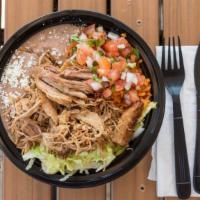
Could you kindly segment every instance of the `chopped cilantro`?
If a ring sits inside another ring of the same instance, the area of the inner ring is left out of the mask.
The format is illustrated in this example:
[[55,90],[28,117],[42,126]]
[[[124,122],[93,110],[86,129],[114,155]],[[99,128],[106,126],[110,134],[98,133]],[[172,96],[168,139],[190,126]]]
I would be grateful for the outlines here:
[[94,65],[91,69],[92,74],[93,73],[97,73],[97,67],[95,66]]
[[93,80],[95,80],[97,82],[101,83],[102,81],[99,77],[98,78],[96,74],[93,75]]
[[73,41],[79,42],[80,40],[77,34],[73,34],[72,36],[71,34],[70,40]]
[[115,85],[112,85],[111,89],[112,93],[115,92],[116,88]]
[[96,39],[98,40],[94,39],[89,39],[87,42],[89,46],[94,47],[98,47],[102,46],[105,42],[105,40],[101,39]]
[[111,63],[113,63],[117,60],[113,57],[111,57],[109,58]]
[[93,61],[93,67],[94,67],[98,66],[98,62],[97,61]]
[[72,50],[73,55],[77,50],[77,47],[73,47]]
[[133,47],[132,51],[136,56],[139,60],[140,57],[140,53],[138,49],[134,48]]
[[98,53],[100,56],[104,56],[104,52],[99,50]]

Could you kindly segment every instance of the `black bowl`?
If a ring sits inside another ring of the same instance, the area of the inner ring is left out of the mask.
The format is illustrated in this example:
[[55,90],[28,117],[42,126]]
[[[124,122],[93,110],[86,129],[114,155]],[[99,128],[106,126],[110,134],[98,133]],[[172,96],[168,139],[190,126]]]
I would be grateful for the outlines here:
[[164,113],[165,98],[163,81],[159,66],[151,50],[141,37],[123,23],[109,16],[94,12],[79,10],[68,10],[50,14],[42,17],[26,25],[16,32],[5,44],[0,53],[0,77],[6,64],[9,60],[15,50],[25,41],[36,33],[48,27],[49,27],[61,24],[74,24],[76,25],[91,24],[95,23],[103,26],[108,31],[119,33],[126,33],[128,41],[139,49],[141,56],[144,61],[142,68],[143,72],[151,79],[152,87],[152,100],[158,103],[157,105],[157,109],[153,110],[148,116],[145,122],[145,130],[142,135],[130,143],[130,147],[134,149],[134,151],[126,151],[115,160],[105,171],[96,173],[93,170],[89,175],[79,174],[69,178],[65,183],[58,180],[63,176],[59,174],[51,175],[47,175],[42,171],[39,163],[34,165],[29,171],[25,170],[27,163],[23,161],[20,152],[10,140],[3,124],[2,120],[0,120],[0,128],[1,132],[0,139],[0,143],[3,150],[10,160],[20,169],[33,177],[45,182],[51,184],[61,187],[71,187],[75,188],[96,186],[113,180],[127,172],[135,166],[144,156],[151,147],[157,136],[161,125]]

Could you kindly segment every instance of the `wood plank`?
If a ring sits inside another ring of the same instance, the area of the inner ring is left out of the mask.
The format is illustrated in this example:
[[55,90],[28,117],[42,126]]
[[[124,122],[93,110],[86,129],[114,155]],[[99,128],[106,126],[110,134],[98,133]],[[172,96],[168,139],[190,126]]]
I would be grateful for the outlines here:
[[130,200],[136,199],[134,200],[147,200],[145,199],[152,200],[157,200],[156,193],[156,187],[155,182],[154,182],[147,180],[148,173],[151,159],[150,154],[148,154],[135,168],[128,173],[112,183],[112,195],[114,200],[119,200],[123,199]]
[[83,189],[59,189],[60,191],[59,196],[59,200],[104,200],[105,198],[105,187],[103,186],[98,186],[98,187]]
[[[28,176],[24,173],[19,170],[5,157],[4,160],[4,184],[3,188],[4,192],[3,200],[14,200],[12,199],[19,200],[50,200],[50,187],[47,185],[35,180]],[[24,0],[6,0],[6,19],[5,36],[6,40],[19,28],[26,23],[40,16],[52,11],[53,5],[53,0],[28,0],[30,1]]]
[[[129,0],[125,1],[121,0],[111,0],[111,15],[119,19],[128,25],[141,36],[145,39],[145,41],[149,44],[153,51],[155,51],[155,47],[158,43],[159,39],[159,25],[158,0],[151,0],[153,1],[145,0]],[[156,190],[155,183],[151,181],[147,180],[147,177],[151,159],[150,152],[136,167],[127,174],[119,179],[113,182],[112,188],[113,196],[113,200],[119,200],[123,199],[130,200],[134,199],[143,200],[153,200],[157,199],[156,194]]]
[[[174,198],[170,197],[172,198],[165,198],[165,200],[181,200],[178,198],[172,197]],[[199,200],[199,198],[195,197],[197,198],[190,198],[187,200]]]
[[[106,197],[106,189],[105,185],[99,187],[84,189],[79,189],[78,191],[73,189],[59,189],[59,200],[104,200]],[[80,9],[91,10],[103,13],[106,13],[106,0],[63,0],[59,0],[58,6],[59,10],[72,9]]]
[[5,200],[14,200],[12,199],[19,200],[24,200],[29,199],[27,200],[32,200],[32,193],[33,189],[32,184],[32,178],[28,176],[15,167],[7,158],[5,158],[4,163],[4,184],[3,189],[4,187],[3,198]]
[[200,19],[199,21],[200,15],[199,9],[200,5],[200,1],[198,0],[164,0],[163,8],[164,18],[164,37],[180,35],[181,36],[181,40],[183,44],[190,44],[190,45],[194,44],[198,44],[200,39],[199,35],[200,31]]
[[37,18],[38,17],[43,15],[52,11],[53,7],[53,0],[7,0],[6,3],[6,21],[5,38],[7,39],[19,28],[28,22]]
[[91,10],[104,13],[106,12],[106,0],[59,0],[59,5],[58,3],[59,10],[70,9],[78,9]]
[[111,0],[111,15],[119,19],[128,25],[141,36],[145,39],[154,51],[155,49],[156,44],[158,44],[159,34],[159,25],[158,0],[126,0],[128,1],[120,0]]

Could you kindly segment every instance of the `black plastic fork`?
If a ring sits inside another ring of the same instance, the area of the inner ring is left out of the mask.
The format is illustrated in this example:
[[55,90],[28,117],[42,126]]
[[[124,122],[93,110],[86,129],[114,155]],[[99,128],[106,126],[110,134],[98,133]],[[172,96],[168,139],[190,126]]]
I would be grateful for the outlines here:
[[162,52],[162,60],[161,69],[163,73],[166,86],[173,100],[173,109],[174,131],[174,144],[175,162],[176,184],[177,194],[180,199],[186,199],[190,197],[191,191],[191,186],[189,166],[188,161],[187,150],[186,146],[184,130],[182,114],[180,100],[180,93],[185,77],[183,58],[182,54],[180,38],[178,37],[179,63],[179,68],[178,66],[175,48],[175,39],[173,36],[173,65],[172,67],[171,52],[170,37],[168,43],[168,62],[165,66],[165,43],[164,41]]

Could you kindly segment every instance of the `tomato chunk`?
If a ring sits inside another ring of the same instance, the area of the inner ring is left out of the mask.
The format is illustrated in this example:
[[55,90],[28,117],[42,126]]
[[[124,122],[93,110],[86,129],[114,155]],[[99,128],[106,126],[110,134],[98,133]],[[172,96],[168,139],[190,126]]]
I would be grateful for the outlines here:
[[86,44],[80,44],[78,45],[77,46],[77,53],[76,57],[78,64],[83,65],[87,62],[86,61],[87,57],[92,55],[94,51],[93,49]]
[[112,69],[115,69],[119,71],[120,72],[122,72],[126,67],[126,60],[124,59],[120,59],[122,60],[112,63]]
[[126,58],[129,54],[130,56],[131,51],[132,51],[131,47],[125,47],[127,48],[123,49],[120,51],[120,55]]
[[103,46],[103,48],[106,52],[108,56],[114,56],[112,57],[119,56],[119,51],[117,45],[114,40],[110,40],[106,42]]
[[103,57],[101,57],[98,62],[99,66],[98,70],[97,70],[99,75],[102,76],[108,76],[108,75],[110,71],[111,65],[108,59],[109,58]]
[[113,83],[120,78],[120,72],[119,71],[115,69],[111,69],[108,77],[111,79],[112,83]]

